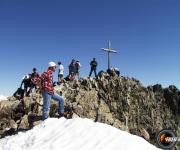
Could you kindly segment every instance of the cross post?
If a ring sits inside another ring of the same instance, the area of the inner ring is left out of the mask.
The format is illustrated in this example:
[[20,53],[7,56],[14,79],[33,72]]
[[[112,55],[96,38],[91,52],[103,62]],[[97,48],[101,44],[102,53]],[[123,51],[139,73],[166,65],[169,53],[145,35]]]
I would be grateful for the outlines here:
[[118,52],[112,49],[111,48],[111,44],[109,39],[108,44],[108,48],[101,48],[101,50],[106,51],[108,54],[108,69],[112,68],[111,67],[110,57],[110,53],[116,53]]

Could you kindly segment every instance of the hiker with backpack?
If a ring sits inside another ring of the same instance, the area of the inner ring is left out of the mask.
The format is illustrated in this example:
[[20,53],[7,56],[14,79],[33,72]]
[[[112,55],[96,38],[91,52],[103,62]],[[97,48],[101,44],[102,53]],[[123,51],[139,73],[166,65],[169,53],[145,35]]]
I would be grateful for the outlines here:
[[93,71],[95,75],[96,78],[97,76],[97,72],[96,71],[98,63],[97,64],[96,58],[92,58],[94,59],[90,62],[91,69],[89,75],[90,78]]
[[61,84],[63,79],[64,69],[64,68],[61,62],[58,62],[58,84]]
[[53,81],[53,73],[55,72],[56,66],[55,62],[49,62],[49,65],[48,70],[41,75],[41,88],[43,99],[43,110],[42,119],[44,120],[48,118],[49,114],[50,104],[50,100],[53,99],[57,101],[58,101],[59,109],[58,108],[59,117],[64,116],[64,101],[63,97],[54,92]]

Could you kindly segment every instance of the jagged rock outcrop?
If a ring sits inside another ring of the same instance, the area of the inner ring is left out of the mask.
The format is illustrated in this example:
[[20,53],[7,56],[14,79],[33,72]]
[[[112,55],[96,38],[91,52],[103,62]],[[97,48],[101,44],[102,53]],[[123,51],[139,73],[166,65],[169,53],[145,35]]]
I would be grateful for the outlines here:
[[[123,77],[110,77],[107,73],[101,72],[98,78],[83,78],[76,82],[67,82],[62,85],[54,87],[58,93],[62,93],[65,98],[65,110],[69,112],[69,117],[74,116],[85,117],[93,119],[95,121],[106,123],[129,132],[143,137],[151,143],[155,143],[155,137],[158,132],[159,131],[164,128],[172,128],[176,133],[180,133],[180,125],[179,121],[180,111],[180,91],[174,86],[170,86],[167,88],[163,89],[161,85],[157,85],[145,87],[137,80],[133,78]],[[42,96],[33,92],[29,97],[25,97],[23,101],[17,100],[12,97],[7,101],[0,102],[0,106],[1,110],[0,115],[1,118],[0,123],[0,135],[2,136],[9,134],[8,130],[13,129],[13,131],[26,130],[39,123],[42,111]],[[52,100],[50,116],[54,117],[57,111],[57,103]]]

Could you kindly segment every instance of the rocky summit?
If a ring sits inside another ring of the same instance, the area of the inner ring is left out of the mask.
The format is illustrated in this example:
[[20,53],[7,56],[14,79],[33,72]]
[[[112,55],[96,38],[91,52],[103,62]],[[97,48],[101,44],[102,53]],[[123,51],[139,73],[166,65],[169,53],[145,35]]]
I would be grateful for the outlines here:
[[[98,78],[82,78],[77,81],[69,82],[65,82],[62,84],[55,87],[56,92],[63,95],[65,99],[65,111],[68,113],[67,118],[79,117],[91,119],[98,122],[102,122],[113,126],[144,138],[152,144],[156,145],[156,135],[160,130],[170,128],[178,135],[180,135],[180,124],[179,120],[180,112],[180,91],[176,87],[172,85],[166,88],[162,88],[162,86],[158,84],[153,86],[144,87],[137,79],[120,76],[120,77],[115,76],[113,77],[102,71],[98,76]],[[42,96],[37,93],[31,93],[29,97],[25,97],[21,100],[14,97],[8,97],[8,100],[0,102],[0,137],[2,138],[8,135],[15,134],[20,131],[28,130],[41,122],[42,108]],[[57,102],[51,101],[50,117],[56,117],[57,111]],[[177,143],[176,147],[180,149]]]

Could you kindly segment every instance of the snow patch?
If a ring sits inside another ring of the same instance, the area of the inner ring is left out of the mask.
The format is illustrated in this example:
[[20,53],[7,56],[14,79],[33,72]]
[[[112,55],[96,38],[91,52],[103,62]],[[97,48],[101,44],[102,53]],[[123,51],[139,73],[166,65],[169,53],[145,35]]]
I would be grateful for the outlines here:
[[0,95],[0,101],[5,100],[7,100],[7,97],[3,95]]
[[108,125],[101,123],[96,123],[89,119],[76,118],[70,119],[60,118],[62,119],[50,118],[26,132],[19,133],[16,135],[10,136],[0,140],[0,150],[59,150],[100,150],[130,150],[134,149],[143,150],[156,150],[159,149],[152,145],[142,138],[131,134]]

